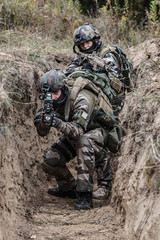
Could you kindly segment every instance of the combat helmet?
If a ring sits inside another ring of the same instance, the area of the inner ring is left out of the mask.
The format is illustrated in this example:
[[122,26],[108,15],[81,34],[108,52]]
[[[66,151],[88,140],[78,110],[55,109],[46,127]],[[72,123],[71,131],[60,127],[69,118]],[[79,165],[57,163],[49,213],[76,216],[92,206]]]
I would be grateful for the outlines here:
[[[65,81],[64,81],[66,78],[65,74],[59,69],[54,69],[47,72],[41,77],[40,82],[40,89],[42,94],[45,94],[49,92],[55,92],[61,89],[62,91],[62,92],[61,96],[59,100],[57,100],[57,104],[61,104],[65,101],[67,96],[68,96],[68,89],[65,84]],[[42,100],[42,97],[41,98]]]
[[84,52],[88,53],[92,53],[92,52],[97,50],[101,44],[101,41],[99,41],[100,37],[99,32],[95,27],[88,23],[84,23],[84,24],[76,29],[73,35],[74,40],[74,44],[73,49],[74,53],[78,53],[76,51],[76,46],[78,47],[80,51],[82,51],[79,46],[80,42],[84,40],[89,41],[93,41],[93,46],[89,49]]

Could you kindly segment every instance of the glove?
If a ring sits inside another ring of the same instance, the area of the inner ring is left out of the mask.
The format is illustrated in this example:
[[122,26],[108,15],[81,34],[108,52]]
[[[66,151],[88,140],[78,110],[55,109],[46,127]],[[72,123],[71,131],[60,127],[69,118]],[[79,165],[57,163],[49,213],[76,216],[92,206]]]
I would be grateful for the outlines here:
[[57,113],[53,112],[49,114],[43,113],[43,117],[42,120],[43,124],[47,127],[55,127],[55,129],[58,125],[58,124],[61,120],[57,118],[56,119],[56,114]]
[[43,114],[42,113],[42,109],[41,109],[35,114],[34,121],[34,125],[37,126],[41,121],[42,123]]
[[35,115],[34,120],[34,124],[37,128],[38,125],[40,125],[44,127],[51,127],[52,125],[52,121],[54,116],[51,114],[46,114],[43,109],[40,109]]
[[88,69],[92,71],[93,69],[93,65],[90,63],[86,63],[88,64],[84,64],[82,68],[83,69]]
[[57,129],[59,129],[61,125],[62,122],[63,121],[56,117],[53,117],[52,124],[51,126]]

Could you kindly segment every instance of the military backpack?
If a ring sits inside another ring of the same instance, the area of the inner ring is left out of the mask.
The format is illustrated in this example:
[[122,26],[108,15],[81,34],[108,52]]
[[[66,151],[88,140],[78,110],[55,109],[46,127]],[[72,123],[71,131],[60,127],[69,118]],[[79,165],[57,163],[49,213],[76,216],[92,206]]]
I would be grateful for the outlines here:
[[122,75],[122,77],[121,81],[123,82],[124,86],[127,90],[127,91],[131,91],[133,88],[133,84],[131,79],[131,75],[133,70],[133,66],[132,64],[127,58],[126,53],[119,47],[114,45],[112,46],[104,47],[100,53],[100,55],[99,53],[100,58],[104,58],[104,57],[107,53],[111,53],[115,56],[117,60],[119,65],[119,69]]
[[[108,135],[107,140],[105,144],[108,149],[113,153],[116,153],[119,149],[121,145],[122,142],[123,132],[121,124],[118,118],[114,116],[113,117],[113,112],[111,104],[107,94],[104,93],[101,88],[94,84],[94,83],[91,78],[92,74],[84,75],[82,71],[76,71],[68,77],[66,83],[70,90],[70,98],[69,102],[70,102],[69,108],[67,108],[65,112],[65,116],[66,122],[69,118],[69,113],[73,110],[74,102],[80,92],[86,90],[92,92],[97,98],[93,114],[90,120],[94,126],[94,121],[99,123],[99,127],[101,126],[105,128],[108,133],[106,134]],[[110,88],[108,83],[108,91],[106,91],[112,95],[112,88]],[[97,82],[99,78],[101,81],[102,79],[101,78],[97,76]],[[110,91],[109,89],[111,89],[111,93]]]

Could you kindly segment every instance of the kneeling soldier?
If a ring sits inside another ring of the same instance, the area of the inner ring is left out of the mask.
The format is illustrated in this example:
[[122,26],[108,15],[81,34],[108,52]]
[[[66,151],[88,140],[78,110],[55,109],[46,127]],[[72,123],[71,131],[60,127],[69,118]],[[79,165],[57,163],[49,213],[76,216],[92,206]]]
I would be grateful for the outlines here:
[[[58,69],[54,69],[44,74],[41,79],[41,89],[42,93],[41,97],[44,101],[43,108],[41,108],[35,116],[34,121],[38,134],[43,137],[49,133],[51,127],[53,127],[63,134],[51,147],[50,149],[45,152],[44,157],[43,168],[45,172],[54,175],[59,186],[48,190],[49,194],[59,197],[65,197],[76,198],[78,195],[78,201],[75,207],[76,210],[83,210],[90,209],[93,205],[92,201],[93,183],[93,176],[94,168],[99,169],[104,172],[106,169],[108,180],[110,177],[109,164],[108,149],[113,152],[118,151],[122,140],[122,130],[120,122],[117,117],[112,116],[112,107],[111,107],[108,99],[99,88],[95,86],[90,80],[79,77],[73,81],[70,77],[67,78],[62,71]],[[75,179],[65,164],[75,157],[77,156],[78,167],[77,168],[77,179]],[[103,175],[99,180],[103,182]]]

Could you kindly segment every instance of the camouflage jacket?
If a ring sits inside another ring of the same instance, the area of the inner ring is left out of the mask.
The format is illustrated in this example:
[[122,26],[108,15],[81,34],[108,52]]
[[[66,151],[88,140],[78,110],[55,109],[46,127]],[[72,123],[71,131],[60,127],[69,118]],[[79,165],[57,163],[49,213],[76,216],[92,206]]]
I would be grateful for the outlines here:
[[[65,104],[60,108],[56,111],[56,115],[59,120],[60,120],[58,126],[56,127],[58,131],[59,131],[71,139],[79,139],[83,134],[89,130],[94,129],[101,127],[103,127],[103,123],[98,121],[96,117],[94,117],[97,98],[95,94],[85,89],[84,89],[80,91],[75,100],[71,109],[70,104],[71,104],[70,99],[70,93]],[[48,134],[50,127],[46,127],[42,122],[40,122],[35,126],[37,127],[37,131],[40,136],[44,136]],[[111,125],[109,122],[108,127],[108,129],[113,129],[112,122],[114,126],[114,121],[118,123],[119,123],[119,120],[110,114],[111,118]],[[37,113],[38,115],[41,111],[41,110]],[[105,125],[103,129],[106,129]]]
[[[112,70],[110,71],[104,71],[106,70],[99,68],[101,67],[97,67],[96,72],[102,73],[106,73],[107,76],[111,79],[117,77],[119,79],[121,78],[121,74],[119,68],[119,64],[114,54],[112,53],[106,53],[103,59],[104,60],[106,65]],[[68,75],[73,72],[80,69],[90,68],[90,65],[83,62],[81,62],[78,53],[72,61],[71,64],[69,64],[67,69],[63,72],[67,75]],[[94,54],[96,54],[99,58],[101,51],[106,47],[102,44],[100,48],[99,48],[97,52],[94,52]]]
[[[70,97],[68,96],[66,103],[57,110],[56,115],[60,120],[60,123],[57,129],[66,136],[72,139],[77,139],[81,137],[85,131],[87,131],[89,121],[94,108],[95,101],[94,100],[95,97],[93,93],[88,93],[83,91],[78,94],[78,95],[75,101],[74,102],[74,106],[71,112],[69,109],[69,114],[67,118],[66,117],[66,110],[67,112],[70,105]],[[46,127],[41,120],[37,123],[39,124],[35,124],[37,128],[37,131],[40,136],[44,136],[48,134],[50,127]],[[35,118],[42,112],[41,108],[36,115]],[[92,97],[92,102],[91,100]]]
[[[108,68],[110,68],[111,71],[105,71],[105,70],[100,68],[99,66],[96,71],[96,72],[101,73],[105,73],[110,80],[115,79],[115,78],[119,81],[121,81],[122,76],[120,71],[119,69],[119,65],[118,61],[116,57],[113,53],[106,53],[103,59]],[[67,69],[64,72],[67,76],[73,72],[80,69],[90,68],[90,64],[84,64],[79,58],[78,53],[69,65]],[[124,104],[123,101],[125,94],[125,89],[123,88],[122,87],[121,96],[117,96],[111,103],[113,108],[114,114],[116,116],[118,116],[119,113],[123,107]],[[102,50],[106,47],[102,44],[98,51],[93,54],[97,54],[98,58],[100,56],[102,51]]]

